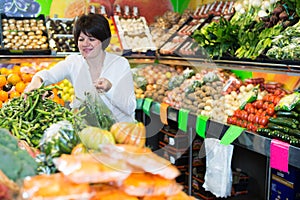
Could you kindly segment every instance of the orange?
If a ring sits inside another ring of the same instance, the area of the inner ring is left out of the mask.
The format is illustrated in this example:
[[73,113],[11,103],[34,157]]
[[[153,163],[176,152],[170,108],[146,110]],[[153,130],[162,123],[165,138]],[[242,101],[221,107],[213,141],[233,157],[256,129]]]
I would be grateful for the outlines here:
[[9,70],[7,68],[3,67],[2,67],[0,71],[1,74],[4,75],[8,75]]
[[21,81],[21,77],[17,74],[11,73],[13,74],[9,74],[7,78],[8,83],[11,83],[12,85],[16,85],[17,83]]
[[21,67],[18,65],[14,65],[12,69],[12,72],[16,74],[20,74],[21,73],[20,70]]
[[0,87],[4,87],[2,86],[6,85],[6,83],[7,81],[5,76],[4,75],[0,75]]
[[26,82],[31,82],[31,81],[33,74],[26,73],[22,73],[21,76],[21,80],[22,78],[23,82],[28,83]]
[[2,90],[0,90],[0,101],[4,102],[8,100],[8,93]]
[[19,97],[20,95],[21,94],[17,91],[13,91],[9,94],[10,98],[11,99],[12,99],[16,97]]
[[0,108],[2,108],[2,104],[3,104],[1,100],[0,102]]
[[15,86],[15,90],[20,93],[22,93],[24,90],[26,86],[26,84],[22,81],[18,82]]

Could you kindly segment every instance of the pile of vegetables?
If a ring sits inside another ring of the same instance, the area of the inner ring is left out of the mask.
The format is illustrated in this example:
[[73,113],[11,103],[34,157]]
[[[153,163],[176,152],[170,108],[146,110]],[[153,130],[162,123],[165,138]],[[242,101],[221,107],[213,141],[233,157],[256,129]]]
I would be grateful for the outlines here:
[[300,21],[294,25],[287,28],[277,36],[272,39],[272,47],[267,51],[266,55],[272,58],[274,58],[280,60],[300,60]]
[[28,93],[22,96],[14,98],[4,104],[0,110],[0,127],[8,129],[17,139],[21,140],[25,140],[31,147],[38,148],[40,141],[43,136],[44,131],[52,124],[57,122],[65,120],[70,121],[74,126],[80,118],[73,112],[67,108],[53,101],[47,97],[51,92],[50,91],[56,86],[50,87],[43,87]]
[[267,137],[272,138],[278,139],[289,143],[294,146],[300,146],[300,130],[299,132],[300,124],[299,118],[300,116],[300,93],[296,92],[285,96],[280,100],[275,108],[276,112],[275,113],[276,117],[270,117],[266,127],[260,128],[256,131],[260,134]]
[[9,131],[6,129],[1,128],[0,131],[0,169],[10,180],[15,181],[21,180],[27,176],[32,176],[37,174],[37,164],[34,159],[34,158],[29,155],[27,151],[20,148],[19,147],[17,138],[11,135]]
[[[279,1],[257,0],[250,1],[246,0],[242,2],[236,1],[235,8],[236,12],[230,21],[221,18],[218,22],[214,21],[201,29],[194,32],[192,36],[199,45],[205,49],[211,58],[218,58],[228,56],[233,57],[250,59],[254,60],[260,56],[264,57],[266,53],[277,40],[272,40],[277,37],[282,41],[286,40],[284,36],[279,36],[284,29],[293,25],[299,21],[299,1],[289,0],[283,2]],[[293,42],[287,42],[294,44],[283,50],[289,53],[284,53],[284,58],[289,59],[293,57],[298,57],[299,46],[298,39],[293,39]],[[268,56],[275,56],[277,52],[281,53],[276,57],[281,58],[282,50],[275,47],[268,54]],[[293,34],[287,37],[293,38]],[[300,34],[295,31],[295,35]]]

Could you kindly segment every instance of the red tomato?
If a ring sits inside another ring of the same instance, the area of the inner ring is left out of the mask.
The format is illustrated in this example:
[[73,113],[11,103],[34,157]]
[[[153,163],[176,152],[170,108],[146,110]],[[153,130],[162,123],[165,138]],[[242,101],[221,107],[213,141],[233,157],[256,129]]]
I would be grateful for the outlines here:
[[276,96],[273,101],[274,104],[277,105],[281,98],[280,96]]
[[254,124],[258,124],[260,119],[260,115],[256,114],[258,115],[255,115],[253,122]]
[[255,115],[253,113],[249,113],[251,114],[248,114],[248,119],[247,120],[252,123],[254,122]]
[[268,120],[265,116],[261,116],[263,117],[260,117],[258,124],[263,125],[261,126],[266,126],[268,122]]
[[268,107],[266,111],[267,113],[267,115],[272,116],[276,113],[275,112],[274,108],[270,107]]
[[248,119],[248,115],[247,111],[243,110],[241,112],[241,119],[243,120],[247,120]]
[[251,109],[253,106],[251,103],[247,103],[245,106],[244,111],[245,109],[248,113],[250,108]]
[[263,107],[261,107],[265,110],[267,110],[268,106],[269,108],[269,103],[270,102],[266,101],[263,103]]
[[245,120],[243,120],[241,124],[241,127],[246,128],[248,124],[249,123]]
[[258,109],[262,108],[264,102],[262,101],[264,100],[257,100],[256,103],[256,108]]

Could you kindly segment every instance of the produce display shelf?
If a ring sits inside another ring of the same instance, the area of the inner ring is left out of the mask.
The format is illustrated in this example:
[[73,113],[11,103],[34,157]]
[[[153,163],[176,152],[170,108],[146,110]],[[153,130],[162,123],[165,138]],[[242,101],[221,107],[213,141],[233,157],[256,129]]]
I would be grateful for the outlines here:
[[[243,133],[232,143],[246,149],[260,154],[267,157],[270,157],[270,149],[271,139],[257,134],[249,131],[243,131]],[[221,138],[225,132],[229,127],[229,125],[224,124],[212,120],[208,120],[208,123],[206,131],[207,137],[214,138]],[[300,148],[293,146],[289,146],[289,164],[295,167],[300,168],[300,162],[299,158],[300,152]],[[176,122],[178,118],[178,109],[168,107],[168,119]],[[160,103],[156,102],[152,102],[150,110],[153,114],[160,115]],[[197,117],[195,115],[189,114],[188,123],[188,128],[195,128],[196,121]]]
[[252,71],[259,71],[268,73],[272,72],[286,74],[300,74],[300,61],[297,60],[293,61],[272,61],[268,62],[266,61],[262,62],[258,61],[242,60],[225,60],[221,59],[199,58],[191,58],[181,57],[163,56],[159,56],[158,59],[161,64],[183,65],[195,67],[213,68],[234,69]]

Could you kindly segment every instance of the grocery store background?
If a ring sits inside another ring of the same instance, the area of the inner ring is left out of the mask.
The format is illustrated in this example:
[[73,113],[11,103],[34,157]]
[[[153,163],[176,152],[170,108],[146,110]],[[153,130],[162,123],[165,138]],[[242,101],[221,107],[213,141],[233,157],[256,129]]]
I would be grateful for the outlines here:
[[[168,9],[177,12],[182,13],[188,8],[195,10],[200,5],[213,2],[213,0],[139,0],[0,0],[0,13],[3,13],[9,16],[18,17],[34,17],[40,15],[48,16],[51,18],[73,18],[86,11],[88,5],[93,5],[99,8],[101,5],[105,6],[108,16],[113,15],[114,5],[118,4],[121,6],[127,5],[130,7],[137,6],[139,10],[140,15],[145,17],[148,23],[150,24],[155,21],[155,16],[162,16]],[[286,85],[287,89],[294,89],[299,83],[299,77],[295,76],[287,76],[283,74],[268,74],[257,72],[251,72],[247,74],[244,72],[240,76],[247,76],[244,78],[253,77],[263,77],[267,81],[278,81],[280,82],[289,79],[289,81]]]

